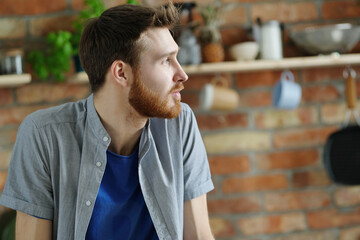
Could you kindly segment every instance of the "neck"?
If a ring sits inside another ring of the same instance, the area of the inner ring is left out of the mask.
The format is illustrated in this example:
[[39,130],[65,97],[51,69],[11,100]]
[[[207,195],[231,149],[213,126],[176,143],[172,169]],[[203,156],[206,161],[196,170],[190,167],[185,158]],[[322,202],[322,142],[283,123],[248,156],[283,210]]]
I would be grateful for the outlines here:
[[108,150],[120,155],[130,155],[134,150],[139,142],[142,130],[149,118],[142,116],[135,111],[126,98],[122,97],[127,94],[111,94],[111,91],[102,91],[94,94],[94,104],[101,121],[112,140]]

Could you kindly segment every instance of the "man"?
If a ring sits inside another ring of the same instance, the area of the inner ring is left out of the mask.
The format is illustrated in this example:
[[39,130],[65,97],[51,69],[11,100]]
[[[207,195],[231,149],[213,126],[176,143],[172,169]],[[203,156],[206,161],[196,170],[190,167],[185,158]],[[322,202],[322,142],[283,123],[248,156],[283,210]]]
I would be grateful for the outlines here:
[[35,112],[27,117],[20,126],[11,161],[6,185],[0,201],[3,205],[17,210],[16,239],[65,239],[207,239],[213,239],[209,225],[206,201],[206,193],[213,189],[206,153],[193,113],[187,105],[180,103],[183,84],[188,78],[176,59],[179,48],[168,31],[177,21],[177,10],[171,4],[157,9],[142,6],[124,5],[108,9],[98,18],[91,21],[84,30],[80,44],[80,57],[90,82],[93,94],[81,101]]

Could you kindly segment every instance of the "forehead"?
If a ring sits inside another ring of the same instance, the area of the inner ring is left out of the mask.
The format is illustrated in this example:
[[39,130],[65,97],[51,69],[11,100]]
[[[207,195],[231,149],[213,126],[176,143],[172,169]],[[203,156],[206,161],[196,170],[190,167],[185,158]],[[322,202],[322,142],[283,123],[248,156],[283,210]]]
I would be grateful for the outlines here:
[[147,52],[152,54],[156,54],[156,53],[160,54],[168,52],[175,52],[178,50],[178,46],[174,40],[168,28],[150,28],[141,35],[140,41],[143,46],[145,50],[144,53]]

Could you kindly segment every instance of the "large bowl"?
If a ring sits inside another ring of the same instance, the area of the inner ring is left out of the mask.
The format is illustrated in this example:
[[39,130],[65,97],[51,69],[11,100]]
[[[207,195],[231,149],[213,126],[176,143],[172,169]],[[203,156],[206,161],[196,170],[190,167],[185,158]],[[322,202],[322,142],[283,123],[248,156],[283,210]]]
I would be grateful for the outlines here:
[[290,33],[291,40],[292,39],[298,47],[306,51],[307,53],[315,55],[320,54],[329,54],[335,52],[342,53],[346,53],[352,50],[357,43],[360,39],[360,26],[355,26],[349,23],[341,23],[343,24],[325,25],[327,26],[309,27],[298,30],[292,30]]

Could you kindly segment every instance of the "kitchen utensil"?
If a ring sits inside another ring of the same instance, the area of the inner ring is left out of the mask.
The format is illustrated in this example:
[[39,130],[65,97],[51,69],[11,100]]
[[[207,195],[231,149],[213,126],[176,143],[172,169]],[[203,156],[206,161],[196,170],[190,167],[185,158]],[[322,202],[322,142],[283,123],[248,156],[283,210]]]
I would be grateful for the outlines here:
[[301,101],[302,90],[300,86],[300,85],[295,82],[294,81],[294,77],[291,71],[283,71],[281,75],[280,81],[277,83],[273,91],[273,103],[274,107],[281,109],[293,109],[297,107]]
[[225,110],[229,111],[234,109],[238,106],[239,98],[238,93],[234,90],[229,87],[226,83],[226,79],[218,76],[214,78],[210,84],[206,84],[203,88],[200,93],[200,108],[203,110]]
[[350,52],[360,39],[360,26],[353,25],[349,23],[343,23],[341,24],[336,24],[330,25],[309,27],[302,29],[293,29],[290,33],[290,37],[300,49],[302,49],[308,53],[313,55],[322,54],[329,54],[333,52],[344,53]]
[[281,23],[277,21],[273,20],[262,24],[260,32],[260,54],[262,59],[267,59],[276,60],[281,59],[283,58],[282,43],[282,38]]
[[234,45],[229,48],[229,53],[231,57],[235,60],[240,61],[252,60],[255,59],[258,54],[259,50],[259,45],[256,43],[258,42],[247,41],[249,42],[245,42],[239,43]]
[[[356,74],[353,69],[346,69],[344,72],[344,76],[346,83],[346,89],[345,89],[347,105],[348,109],[346,114],[343,128],[331,134],[327,140],[324,149],[324,154],[323,159],[325,167],[330,178],[333,182],[346,185],[356,185],[360,184],[360,173],[359,175],[360,167],[360,121],[358,113],[356,109],[356,89],[355,80]],[[356,124],[349,124],[350,122],[351,114],[354,118]]]

